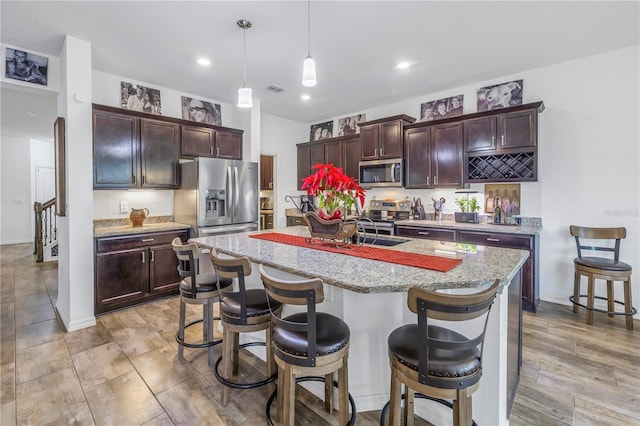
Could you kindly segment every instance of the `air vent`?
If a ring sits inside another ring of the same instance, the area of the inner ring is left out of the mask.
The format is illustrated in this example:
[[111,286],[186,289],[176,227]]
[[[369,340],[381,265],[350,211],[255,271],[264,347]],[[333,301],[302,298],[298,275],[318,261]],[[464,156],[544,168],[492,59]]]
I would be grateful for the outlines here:
[[275,85],[271,85],[267,87],[268,90],[276,93],[280,93],[284,91],[285,89]]

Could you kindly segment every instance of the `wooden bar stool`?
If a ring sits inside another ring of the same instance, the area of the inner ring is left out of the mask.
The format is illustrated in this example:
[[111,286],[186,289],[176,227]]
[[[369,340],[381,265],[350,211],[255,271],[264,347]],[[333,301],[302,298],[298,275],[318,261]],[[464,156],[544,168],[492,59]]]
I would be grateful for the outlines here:
[[[213,247],[210,252],[211,261],[219,278],[235,279],[237,283],[237,291],[231,286],[220,290],[220,312],[223,328],[223,335],[222,354],[216,362],[214,372],[218,381],[224,385],[221,400],[223,407],[228,404],[230,397],[230,389],[251,389],[266,385],[276,380],[276,370],[271,348],[272,325],[270,307],[276,316],[280,316],[282,309],[281,303],[268,297],[264,289],[245,289],[245,277],[251,275],[251,264],[248,258],[220,258]],[[266,378],[252,383],[240,383],[231,379],[238,374],[238,349],[251,346],[266,346]],[[266,330],[266,343],[260,342],[251,342],[239,345],[239,333],[252,332]],[[222,374],[217,370],[222,361]]]
[[[630,265],[619,260],[620,240],[626,238],[626,228],[622,227],[612,228],[592,228],[570,225],[570,234],[575,237],[578,257],[574,259],[575,272],[574,277],[574,294],[568,298],[574,304],[572,312],[577,313],[579,305],[586,308],[586,324],[593,325],[593,311],[605,313],[610,317],[617,315],[625,315],[626,329],[633,330],[633,316],[638,312],[632,305],[631,282],[630,278],[632,270]],[[595,296],[594,291],[594,284],[596,279],[607,280],[607,297]],[[615,300],[614,295],[614,281],[623,281],[624,302]],[[613,253],[613,257],[585,257],[581,254],[583,250]],[[594,308],[594,299],[607,300],[607,310]],[[587,294],[580,294],[581,276],[586,276],[588,280],[587,285]],[[599,246],[591,246],[581,243],[580,239],[598,240]],[[615,304],[624,305],[624,312],[616,311]],[[580,303],[582,297],[588,298],[586,305]],[[607,245],[603,240],[609,240],[611,244]]]
[[[329,314],[316,311],[316,305],[324,301],[323,282],[319,279],[288,281],[275,278],[265,272],[263,265],[259,265],[259,269],[264,286],[269,296],[285,305],[293,305],[306,306],[306,311],[290,315],[283,318],[273,315],[274,328],[272,338],[272,346],[278,371],[277,395],[279,412],[284,426],[294,426],[295,414],[295,387],[297,382],[312,380],[325,381],[325,408],[331,414],[334,384],[338,387],[339,425],[354,425],[357,414],[354,401],[348,393],[348,357],[350,334],[349,326],[339,318]],[[266,411],[268,424],[271,424],[270,408],[276,394],[275,392],[268,400]],[[333,380],[333,374],[337,371],[338,378],[337,385]],[[349,418],[349,403],[351,407],[351,418]],[[297,377],[298,376],[324,376],[322,377]]]
[[[175,238],[171,243],[178,259],[178,271],[182,279],[179,289],[180,293],[180,307],[179,328],[175,338],[178,343],[178,359],[183,360],[183,347],[194,348],[208,348],[208,364],[213,366],[213,346],[219,344],[222,340],[214,340],[213,325],[214,318],[213,313],[213,302],[219,298],[219,287],[225,288],[232,285],[232,280],[228,278],[221,278],[218,282],[218,277],[214,274],[199,274],[198,266],[200,255],[199,247],[194,244],[182,244],[181,238]],[[203,333],[203,343],[190,343],[185,341],[184,335],[187,328],[198,323],[202,323]],[[203,306],[203,315],[201,319],[185,324],[186,304],[199,304]]]
[[[390,401],[386,404],[381,413],[380,424],[384,425],[384,419],[390,405],[390,415],[389,424],[396,426],[400,424],[401,416],[402,384],[405,388],[404,425],[413,425],[414,421],[413,409],[415,396],[423,397],[447,405],[453,409],[453,425],[472,425],[472,402],[471,395],[478,389],[482,371],[482,352],[488,317],[499,283],[497,279],[491,287],[478,293],[466,294],[446,294],[414,287],[409,289],[407,303],[410,310],[417,314],[417,323],[402,326],[394,330],[388,338],[388,351],[391,369]],[[431,320],[455,322],[472,320],[484,316],[482,325],[475,328],[481,329],[470,337],[439,325],[431,324]],[[453,400],[452,404],[445,400]]]

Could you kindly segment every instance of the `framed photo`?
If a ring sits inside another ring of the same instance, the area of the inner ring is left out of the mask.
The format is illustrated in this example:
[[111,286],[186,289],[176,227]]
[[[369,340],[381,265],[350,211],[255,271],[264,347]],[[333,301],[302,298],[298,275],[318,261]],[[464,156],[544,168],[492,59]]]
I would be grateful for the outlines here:
[[420,121],[429,121],[452,117],[461,116],[463,112],[463,101],[464,97],[462,94],[454,96],[424,103],[421,104]]
[[333,128],[334,124],[332,120],[327,122],[321,123],[311,125],[310,134],[310,141],[316,141],[333,137]]
[[157,89],[148,88],[140,85],[134,85],[131,83],[125,82],[121,82],[121,94],[122,108],[159,115],[161,115],[161,102],[160,91]]
[[491,110],[518,105],[522,105],[523,79],[481,88],[477,92],[477,111],[483,111]]
[[217,125],[222,125],[221,114],[221,106],[218,104],[213,104],[209,102],[189,97],[182,96],[182,117],[183,119],[201,123]]
[[338,119],[338,132],[337,136],[345,136],[360,133],[359,123],[366,120],[365,114],[361,114],[352,116]]
[[5,73],[5,77],[8,78],[27,82],[40,85],[47,86],[48,62],[48,58],[28,52],[10,48],[6,48],[5,55],[6,60]]
[[65,121],[63,117],[58,117],[54,123],[54,151],[55,173],[55,193],[56,197],[55,206],[55,211],[57,216],[66,216],[66,174],[65,151]]

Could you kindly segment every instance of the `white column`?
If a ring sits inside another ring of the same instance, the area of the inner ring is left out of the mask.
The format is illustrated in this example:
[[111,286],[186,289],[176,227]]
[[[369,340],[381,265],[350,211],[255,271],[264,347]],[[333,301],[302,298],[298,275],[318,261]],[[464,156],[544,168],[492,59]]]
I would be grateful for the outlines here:
[[66,169],[66,216],[58,218],[59,247],[58,274],[58,297],[56,308],[68,332],[95,325],[94,308],[93,209],[92,101],[91,43],[68,36],[67,35],[60,55],[61,69],[61,89],[58,98],[58,115],[65,117]]

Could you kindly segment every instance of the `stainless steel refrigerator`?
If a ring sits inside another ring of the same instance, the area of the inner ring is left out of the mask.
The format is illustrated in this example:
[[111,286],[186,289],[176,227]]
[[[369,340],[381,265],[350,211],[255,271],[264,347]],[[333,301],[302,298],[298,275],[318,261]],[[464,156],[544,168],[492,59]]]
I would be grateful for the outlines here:
[[198,158],[193,161],[181,163],[181,189],[174,191],[174,221],[191,225],[193,236],[204,236],[257,230],[259,217],[258,208],[259,191],[258,186],[258,163],[208,158]]

